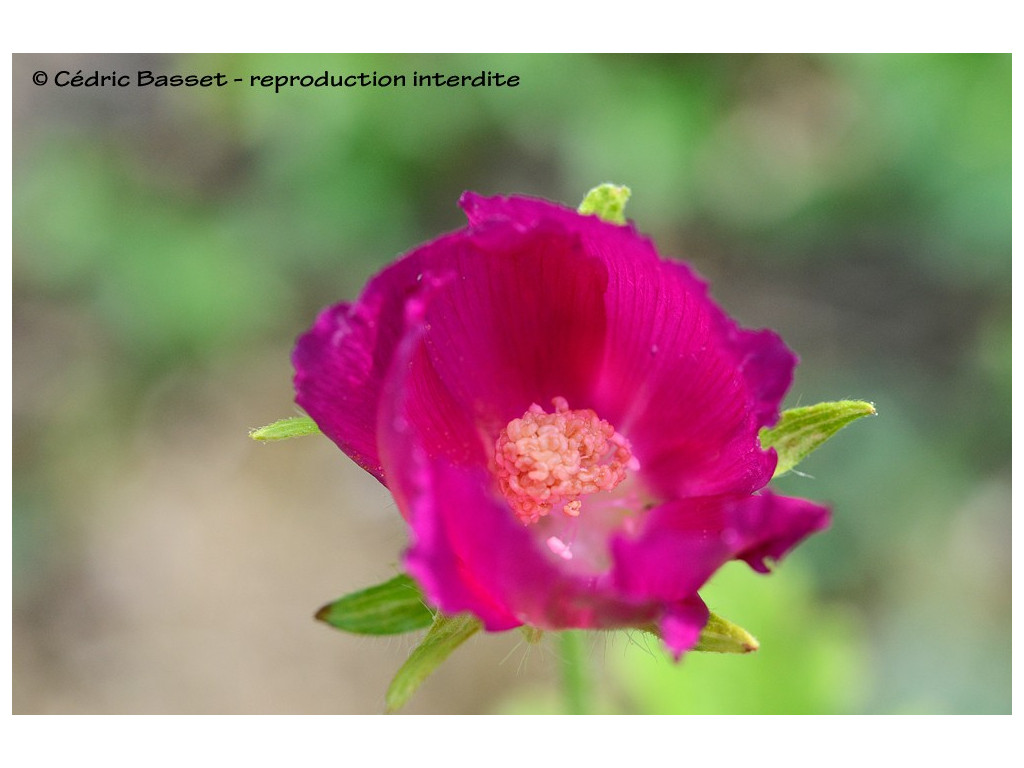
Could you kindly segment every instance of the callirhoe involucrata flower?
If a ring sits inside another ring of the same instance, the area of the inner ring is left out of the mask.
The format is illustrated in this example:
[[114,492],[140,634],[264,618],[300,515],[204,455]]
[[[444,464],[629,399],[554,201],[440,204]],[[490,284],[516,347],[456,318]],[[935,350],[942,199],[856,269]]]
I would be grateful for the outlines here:
[[765,489],[776,467],[776,451],[762,449],[757,433],[775,422],[797,359],[774,332],[743,330],[709,298],[706,285],[684,264],[660,258],[653,245],[633,229],[541,200],[464,194],[460,202],[470,224],[408,253],[372,279],[356,302],[329,307],[299,340],[294,355],[297,402],[342,450],[389,488],[411,530],[404,564],[431,602],[445,613],[473,612],[490,631],[527,624],[544,629],[654,627],[676,656],[695,646],[709,614],[697,591],[721,565],[739,558],[761,573],[809,534],[828,525],[828,510],[812,502],[779,496]]

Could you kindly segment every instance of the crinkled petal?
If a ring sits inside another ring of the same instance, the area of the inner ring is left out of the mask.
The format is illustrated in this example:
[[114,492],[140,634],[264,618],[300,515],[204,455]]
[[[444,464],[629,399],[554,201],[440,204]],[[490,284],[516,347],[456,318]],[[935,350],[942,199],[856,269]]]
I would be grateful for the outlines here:
[[607,352],[600,385],[602,393],[623,412],[616,424],[627,434],[643,466],[645,480],[664,498],[753,492],[769,482],[777,460],[773,452],[762,451],[757,435],[763,422],[777,417],[778,399],[763,400],[762,393],[744,372],[744,361],[755,354],[781,363],[775,376],[788,382],[796,359],[770,335],[744,332],[724,321],[722,313],[707,295],[706,287],[681,264],[637,257],[616,262],[616,270],[610,270],[608,301],[609,311]]
[[614,578],[618,588],[636,600],[657,599],[668,602],[686,599],[697,592],[716,570],[730,560],[742,559],[759,572],[768,572],[764,558],[779,560],[801,540],[828,525],[828,509],[805,500],[783,497],[765,491],[754,497],[705,497],[670,501],[651,511],[640,534],[634,538],[621,533],[613,540]]
[[296,402],[313,418],[323,432],[358,464],[383,482],[383,474],[376,448],[376,406],[378,399],[377,388],[382,377],[380,357],[375,361],[379,348],[376,344],[378,337],[390,335],[386,324],[382,333],[378,333],[376,316],[380,314],[368,301],[357,305],[338,304],[321,312],[311,329],[299,339],[292,356],[295,373]]
[[683,264],[661,260],[649,240],[637,234],[632,225],[619,226],[542,201],[522,198],[483,198],[467,192],[460,201],[473,225],[502,221],[526,231],[551,221],[579,235],[585,251],[608,266],[608,282],[605,300],[607,329],[601,372],[592,384],[594,407],[629,438],[643,466],[644,477],[663,498],[753,492],[770,481],[777,459],[772,451],[762,451],[756,435],[761,427],[777,421],[780,401],[791,381],[796,358],[773,332],[742,330],[709,298],[706,285]]
[[581,407],[586,404],[601,361],[605,331],[604,295],[608,272],[601,261],[585,254],[578,235],[551,223],[526,230],[505,222],[493,222],[445,236],[416,250],[373,278],[355,304],[340,304],[321,313],[312,329],[299,339],[294,354],[296,400],[330,438],[363,467],[384,481],[377,445],[376,423],[384,377],[391,364],[403,330],[405,305],[428,281],[441,285],[425,323],[429,332],[425,338],[443,384],[470,410],[480,426],[494,432],[535,402],[547,405],[558,395]]
[[671,501],[650,511],[641,533],[634,537],[619,533],[612,541],[613,577],[617,588],[635,599],[655,599],[665,602],[676,602],[694,595],[715,571],[734,556],[723,525],[723,499],[711,497]]
[[461,195],[459,203],[471,226],[477,226],[490,222],[505,222],[525,231],[541,221],[558,221],[568,230],[578,229],[581,217],[572,209],[537,198],[514,196],[483,196],[468,190]]
[[792,382],[794,370],[798,362],[797,356],[788,348],[777,334],[769,330],[754,331],[741,329],[718,309],[719,325],[737,360],[737,370],[743,378],[752,399],[750,403],[752,421],[758,430],[762,427],[774,425],[779,419],[781,403]]
[[804,499],[779,496],[766,491],[744,500],[730,508],[730,525],[736,536],[733,546],[737,549],[735,557],[745,561],[755,570],[762,573],[770,572],[765,559],[779,561],[807,536],[826,529],[830,522],[829,508]]
[[463,235],[448,235],[394,263],[371,279],[356,302],[339,304],[324,310],[309,331],[298,339],[292,358],[295,371],[294,381],[296,400],[326,435],[357,463],[383,482],[383,472],[378,454],[376,434],[377,414],[384,378],[405,328],[404,312],[407,300],[418,291],[423,270],[447,257],[448,252],[463,249]]
[[602,357],[605,334],[604,293],[608,278],[604,263],[584,253],[578,236],[549,224],[522,231],[502,221],[479,226],[467,237],[475,249],[450,259],[448,277],[431,298],[425,320],[424,343],[442,382],[493,439],[509,420],[521,416],[533,402],[549,406],[556,395],[567,398],[576,408],[585,406]]

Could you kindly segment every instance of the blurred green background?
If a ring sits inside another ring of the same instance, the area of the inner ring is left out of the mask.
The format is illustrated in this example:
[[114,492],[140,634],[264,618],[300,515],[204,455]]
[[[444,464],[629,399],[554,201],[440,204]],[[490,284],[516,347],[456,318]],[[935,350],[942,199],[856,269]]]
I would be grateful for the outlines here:
[[[763,648],[749,657],[691,656],[675,667],[640,636],[594,635],[589,648],[596,711],[648,713],[1002,713],[1010,711],[1010,242],[1010,55],[14,55],[13,467],[14,711],[24,713],[381,712],[386,685],[414,639],[371,640],[338,634],[311,620],[321,603],[394,575],[406,538],[387,492],[321,437],[262,447],[247,440],[246,430],[293,413],[289,348],[323,305],[354,297],[368,277],[404,250],[464,223],[455,201],[463,190],[537,195],[575,205],[590,186],[609,180],[633,188],[628,214],[668,255],[687,259],[708,279],[719,302],[745,325],[775,328],[803,358],[787,406],[848,397],[872,400],[880,415],[848,428],[777,487],[834,505],[834,526],[803,545],[768,578],[731,566],[714,578],[705,595],[712,609],[752,630]],[[526,646],[514,632],[475,638],[422,687],[407,711],[445,713],[559,711],[557,643]],[[31,74],[69,71],[256,74],[500,72],[521,76],[518,88],[179,89],[36,87]]]

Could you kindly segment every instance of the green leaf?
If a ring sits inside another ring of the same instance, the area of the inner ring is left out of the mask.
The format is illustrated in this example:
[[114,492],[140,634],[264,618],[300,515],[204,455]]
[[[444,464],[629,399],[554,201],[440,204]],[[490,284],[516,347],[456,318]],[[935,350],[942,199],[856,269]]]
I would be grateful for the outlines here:
[[260,428],[250,430],[249,435],[252,439],[260,442],[273,441],[320,433],[320,429],[309,416],[297,416],[280,420]]
[[726,653],[748,653],[758,650],[759,642],[751,634],[741,627],[711,612],[708,621],[701,633],[699,641],[693,650],[703,652]]
[[774,474],[775,478],[789,471],[843,427],[861,417],[877,414],[873,404],[863,401],[847,401],[825,402],[810,406],[790,409],[783,412],[778,423],[774,427],[761,429],[760,440],[763,448],[774,447],[778,455],[778,463]]
[[474,614],[464,613],[451,616],[437,615],[430,629],[419,646],[414,649],[407,660],[398,671],[391,683],[386,694],[386,706],[388,712],[394,712],[400,709],[428,676],[450,655],[453,650],[482,628],[482,623]]
[[403,633],[429,626],[434,619],[434,612],[427,605],[418,585],[409,577],[403,574],[386,582],[348,595],[321,608],[316,614],[315,618],[336,628],[353,633],[372,635],[386,635]]
[[583,215],[593,214],[604,220],[615,224],[624,225],[626,221],[624,213],[625,206],[631,194],[630,188],[606,183],[591,189],[585,196],[577,211]]

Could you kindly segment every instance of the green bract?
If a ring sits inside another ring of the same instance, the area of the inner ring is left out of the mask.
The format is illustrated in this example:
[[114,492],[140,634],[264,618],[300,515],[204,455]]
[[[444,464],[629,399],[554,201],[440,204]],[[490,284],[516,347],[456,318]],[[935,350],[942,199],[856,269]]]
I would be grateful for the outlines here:
[[424,680],[448,657],[453,650],[482,628],[483,623],[472,614],[466,613],[453,616],[445,616],[438,614],[427,634],[422,641],[413,651],[392,680],[386,695],[386,711],[393,712],[401,708]]
[[358,634],[381,635],[399,634],[429,626],[434,619],[435,613],[428,607],[420,590],[413,580],[402,574],[386,582],[348,595],[321,608],[316,614],[316,618],[336,628]]
[[579,213],[596,215],[603,220],[616,224],[625,224],[624,208],[631,194],[629,187],[607,184],[602,184],[589,191],[578,208]]
[[320,433],[319,428],[312,419],[307,416],[297,416],[279,420],[261,428],[251,430],[249,434],[252,439],[258,441],[274,441]]
[[763,429],[759,435],[763,449],[774,448],[778,455],[778,462],[773,477],[777,477],[791,470],[808,455],[845,426],[861,417],[877,414],[873,404],[863,401],[845,401],[827,402],[783,411],[775,427]]

